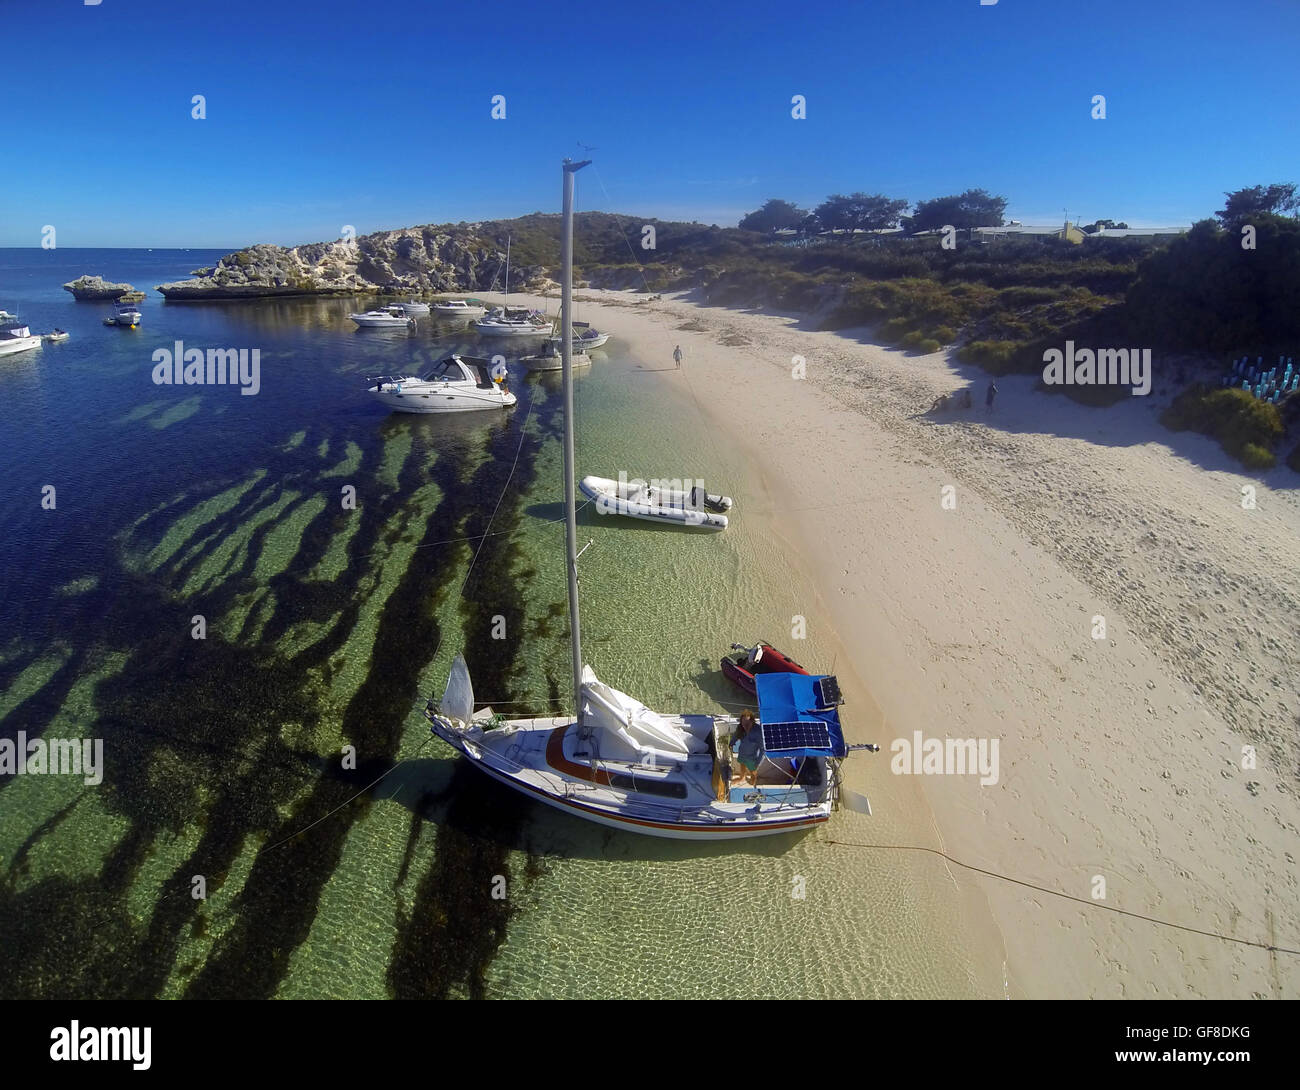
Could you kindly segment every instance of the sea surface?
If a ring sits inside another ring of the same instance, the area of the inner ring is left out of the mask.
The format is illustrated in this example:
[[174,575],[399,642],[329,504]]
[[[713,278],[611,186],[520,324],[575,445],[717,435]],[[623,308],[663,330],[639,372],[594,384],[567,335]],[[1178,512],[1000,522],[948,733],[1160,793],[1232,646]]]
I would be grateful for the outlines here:
[[[843,812],[815,833],[734,844],[686,845],[607,830],[534,803],[479,775],[426,730],[424,700],[440,695],[452,656],[465,653],[479,699],[513,715],[567,711],[568,643],[564,589],[559,376],[527,376],[507,344],[516,408],[444,419],[390,414],[365,393],[365,376],[421,369],[451,350],[493,353],[470,329],[421,320],[414,333],[356,330],[346,316],[373,299],[167,304],[152,288],[219,259],[216,250],[0,250],[0,304],[41,333],[61,326],[72,339],[0,361],[0,737],[102,738],[106,768],[101,785],[53,774],[0,777],[0,997],[1002,997],[1005,986],[993,939],[965,930],[966,898],[927,855],[862,848],[907,836],[890,814],[887,753],[849,778],[877,802],[874,818]],[[757,472],[711,430],[693,400],[654,375],[671,357],[636,358],[614,339],[577,380],[578,473],[697,478],[738,501],[730,530],[708,536],[579,513],[584,655],[604,680],[664,710],[718,711],[739,706],[716,663],[732,642],[768,638],[811,666],[830,666],[830,637],[813,626],[802,643],[788,637],[815,594],[797,562],[744,514]],[[261,350],[261,388],[155,385],[153,352],[173,345]],[[104,327],[109,304],[77,303],[59,285],[87,272],[149,291],[139,329]]]

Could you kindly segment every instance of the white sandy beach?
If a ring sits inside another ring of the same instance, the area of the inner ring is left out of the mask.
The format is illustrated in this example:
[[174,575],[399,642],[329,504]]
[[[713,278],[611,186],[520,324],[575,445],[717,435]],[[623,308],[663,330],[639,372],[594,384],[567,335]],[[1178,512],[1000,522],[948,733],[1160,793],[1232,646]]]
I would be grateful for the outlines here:
[[[803,331],[789,318],[694,305],[680,298],[582,290],[582,318],[624,340],[654,372],[643,380],[683,387],[722,434],[749,451],[763,478],[759,495],[736,495],[739,518],[764,520],[812,574],[824,604],[809,607],[833,623],[844,658],[836,672],[860,679],[885,721],[857,733],[884,746],[857,781],[880,805],[913,792],[891,782],[889,743],[914,736],[1000,740],[1000,782],[983,788],[975,776],[910,776],[922,805],[908,812],[908,840],[978,868],[1082,899],[1079,903],[929,857],[935,882],[956,882],[990,909],[1004,946],[1008,994],[1015,997],[1300,997],[1298,958],[1118,914],[1107,907],[1245,940],[1300,949],[1297,775],[1300,479],[1283,467],[1261,480],[1245,475],[1207,438],[1169,433],[1156,423],[1160,392],[1099,411],[1036,390],[1030,376],[1003,377],[993,414],[983,410],[986,375],[937,355],[919,358],[866,343],[864,334]],[[935,418],[923,414],[936,394],[972,384],[976,409]],[[1242,485],[1257,486],[1256,509],[1242,509]],[[1242,770],[1243,745],[1256,747],[1257,769]],[[791,378],[794,356],[806,358],[807,379]],[[1106,639],[1093,639],[1093,616],[1105,617]],[[940,506],[946,485],[955,487],[956,509]],[[671,369],[675,344],[686,354],[682,371]],[[1105,880],[1105,899],[1093,898],[1097,876]]]

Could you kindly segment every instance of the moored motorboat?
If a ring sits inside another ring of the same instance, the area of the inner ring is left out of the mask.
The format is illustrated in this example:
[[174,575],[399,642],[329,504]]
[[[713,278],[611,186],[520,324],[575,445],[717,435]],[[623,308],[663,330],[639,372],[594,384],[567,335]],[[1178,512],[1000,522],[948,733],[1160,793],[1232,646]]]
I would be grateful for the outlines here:
[[587,351],[602,347],[609,339],[610,334],[593,329],[588,323],[580,322],[573,322],[574,328],[577,335],[575,343]]
[[[592,329],[587,323],[573,322],[573,341],[574,351],[585,353],[603,346],[608,340],[611,335]],[[553,332],[545,343],[545,350],[558,352],[561,341],[560,337]]]
[[105,319],[105,324],[135,329],[142,321],[142,314],[135,303],[115,303],[114,308],[114,314],[109,318]]
[[678,480],[664,481],[621,478],[617,480],[587,475],[579,483],[579,490],[592,501],[598,513],[605,515],[623,515],[642,520],[677,525],[692,529],[719,530],[728,527],[728,518],[723,512],[731,509],[733,502],[730,497],[707,493],[701,485]]
[[[529,371],[554,372],[563,370],[563,357],[558,341],[547,340],[542,351],[534,355],[521,357],[518,362]],[[591,359],[585,352],[577,348],[575,344],[572,356],[572,367],[578,368],[591,366]]]
[[426,316],[430,315],[430,305],[416,300],[410,300],[396,305],[398,310],[405,316],[415,318]]
[[423,376],[404,375],[375,377],[368,380],[370,393],[394,411],[423,414],[446,413],[505,408],[514,405],[518,398],[508,390],[507,377],[502,368],[494,369],[490,361],[474,357],[451,355],[441,360]]
[[750,694],[756,694],[756,675],[768,673],[791,673],[807,675],[808,671],[794,660],[766,642],[760,641],[753,647],[732,643],[733,652],[721,659],[721,668],[724,675],[735,684]]
[[473,318],[482,317],[486,312],[486,308],[476,301],[477,300],[451,300],[439,302],[432,305],[431,309],[434,314],[443,317],[458,317]]
[[14,315],[0,309],[0,356],[13,355],[41,347],[42,339],[39,335],[32,335],[28,326]]
[[399,312],[395,314],[392,309],[385,309],[349,314],[350,319],[361,328],[409,328],[415,325],[414,319]]
[[65,331],[57,328],[49,333],[41,335],[41,340],[52,343],[57,343],[65,341],[69,339],[69,334]]

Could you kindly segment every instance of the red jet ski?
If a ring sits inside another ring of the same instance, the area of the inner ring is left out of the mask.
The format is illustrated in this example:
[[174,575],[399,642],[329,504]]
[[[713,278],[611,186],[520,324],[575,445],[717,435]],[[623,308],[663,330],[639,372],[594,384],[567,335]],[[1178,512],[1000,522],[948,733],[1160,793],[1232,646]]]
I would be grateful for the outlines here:
[[792,673],[806,675],[810,672],[768,643],[760,641],[754,648],[748,648],[740,644],[732,643],[733,652],[721,660],[722,671],[727,678],[750,694],[756,694],[755,673]]

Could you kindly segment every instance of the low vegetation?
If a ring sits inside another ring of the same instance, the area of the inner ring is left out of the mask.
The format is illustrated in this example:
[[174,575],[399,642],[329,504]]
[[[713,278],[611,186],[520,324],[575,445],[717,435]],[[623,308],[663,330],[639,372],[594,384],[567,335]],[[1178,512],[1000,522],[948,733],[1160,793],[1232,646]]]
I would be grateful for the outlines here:
[[1285,431],[1278,406],[1258,399],[1248,392],[1238,388],[1213,388],[1200,384],[1194,384],[1177,396],[1162,416],[1162,422],[1174,431],[1193,430],[1217,439],[1225,451],[1252,469],[1269,469],[1277,462],[1273,450]]

